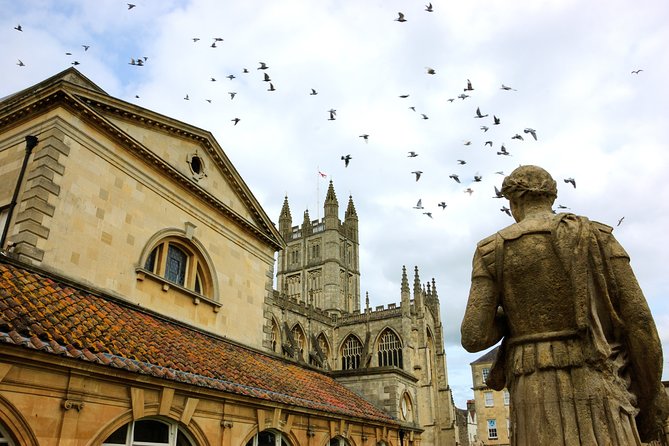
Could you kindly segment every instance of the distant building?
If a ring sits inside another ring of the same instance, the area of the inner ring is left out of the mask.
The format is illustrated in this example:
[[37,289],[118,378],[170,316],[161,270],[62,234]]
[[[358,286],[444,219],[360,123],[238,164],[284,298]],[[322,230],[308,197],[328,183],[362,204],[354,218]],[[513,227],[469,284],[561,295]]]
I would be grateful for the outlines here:
[[477,436],[482,445],[510,445],[509,394],[507,389],[500,391],[492,390],[486,385],[486,381],[497,352],[498,346],[491,350],[470,364],[472,371],[472,378],[474,394],[474,402],[477,424]]

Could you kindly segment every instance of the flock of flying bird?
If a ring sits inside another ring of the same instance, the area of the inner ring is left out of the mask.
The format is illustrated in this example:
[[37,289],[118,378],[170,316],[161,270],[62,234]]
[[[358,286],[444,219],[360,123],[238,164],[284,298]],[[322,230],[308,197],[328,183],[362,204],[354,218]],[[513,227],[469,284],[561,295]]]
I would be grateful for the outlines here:
[[[488,132],[491,126],[500,126],[502,122],[501,118],[495,114],[490,118],[488,113],[483,112],[477,107],[474,114],[473,119],[481,119],[489,118],[490,122],[484,123],[478,127],[484,133]],[[269,66],[264,62],[259,62],[257,69],[262,73],[262,81],[267,83],[267,91],[272,92],[277,90],[267,70]],[[468,78],[461,94],[446,100],[451,103],[459,99],[464,101],[472,96],[475,87]],[[521,130],[525,137],[520,132],[516,132],[511,138],[513,140],[524,141],[526,137],[531,137],[534,141],[538,140],[537,131],[529,126]],[[131,57],[128,64],[137,67],[143,67],[147,62],[149,57],[141,56],[139,57]],[[482,182],[483,177],[477,173],[470,182],[464,192],[471,195],[475,192],[471,185]],[[433,213],[424,207],[422,199],[419,199],[413,208],[423,211],[424,215],[433,218]],[[512,156],[503,142],[495,152],[498,156]],[[327,121],[333,121],[337,120],[337,111],[334,107],[327,110]],[[462,181],[460,173],[452,173],[447,177],[460,185]],[[350,154],[345,154],[340,156],[346,168],[354,157]],[[225,40],[220,37],[213,37],[210,47],[215,48]],[[411,171],[416,183],[421,179],[422,171],[418,169]],[[404,13],[399,12],[395,21],[403,23],[408,21]],[[495,185],[493,198],[504,198],[498,188]],[[574,178],[566,178],[562,180],[576,188],[576,182]],[[517,90],[502,83],[500,89],[507,92]],[[435,76],[436,70],[426,66],[426,74]],[[447,205],[446,201],[440,201],[436,205],[445,211]],[[435,11],[431,3],[430,3],[425,6],[425,11],[431,13]],[[234,91],[228,91],[229,99],[233,101],[238,93]],[[308,93],[311,97],[318,95],[318,91],[312,87]],[[510,210],[506,206],[502,206],[499,210],[511,216]],[[370,135],[365,133],[358,136],[368,143]],[[419,154],[415,151],[409,151],[407,157],[416,158]],[[236,126],[241,120],[238,116],[229,120]],[[483,147],[493,147],[494,141],[486,140]],[[236,78],[235,74],[229,74],[224,77],[232,81]],[[23,32],[23,27],[19,24],[13,28],[19,32]],[[135,8],[135,4],[126,3],[128,11]],[[458,158],[457,165],[466,165],[466,161]],[[202,39],[193,36],[192,41],[195,45]],[[243,68],[240,72],[245,75],[250,73],[249,69]],[[89,50],[90,46],[86,44],[82,45],[84,52]],[[430,119],[425,113],[420,113],[421,119]],[[408,98],[410,94],[401,94],[399,98],[404,99]],[[77,59],[70,63],[74,66],[81,64]],[[211,75],[210,82],[218,82],[217,78]],[[469,146],[473,143],[469,140],[465,140],[464,145]],[[19,59],[17,65],[21,67],[26,65]],[[187,93],[182,99],[186,100],[192,100]],[[631,72],[637,74],[644,70],[639,69]],[[569,209],[565,206],[558,205],[558,209]],[[415,112],[415,107],[411,106],[408,108]],[[211,104],[213,99],[204,99]],[[494,172],[503,176],[503,171]],[[66,56],[72,56],[72,52],[67,52]],[[134,97],[139,99],[139,94]],[[618,223],[622,222],[622,217]]]

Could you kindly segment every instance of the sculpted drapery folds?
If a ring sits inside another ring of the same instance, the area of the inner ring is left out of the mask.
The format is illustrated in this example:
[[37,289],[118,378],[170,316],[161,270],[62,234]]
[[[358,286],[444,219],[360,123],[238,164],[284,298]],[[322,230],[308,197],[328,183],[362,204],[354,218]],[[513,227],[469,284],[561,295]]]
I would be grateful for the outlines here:
[[513,445],[632,445],[658,437],[669,410],[669,404],[661,383],[662,353],[658,334],[650,311],[629,263],[628,255],[614,237],[610,227],[573,214],[553,214],[551,207],[557,195],[556,183],[546,171],[536,166],[521,166],[504,180],[502,192],[509,202],[516,223],[479,242],[475,251],[469,300],[461,328],[463,346],[471,353],[488,348],[503,340],[488,381],[489,387],[499,390],[507,386],[511,397],[511,429]]

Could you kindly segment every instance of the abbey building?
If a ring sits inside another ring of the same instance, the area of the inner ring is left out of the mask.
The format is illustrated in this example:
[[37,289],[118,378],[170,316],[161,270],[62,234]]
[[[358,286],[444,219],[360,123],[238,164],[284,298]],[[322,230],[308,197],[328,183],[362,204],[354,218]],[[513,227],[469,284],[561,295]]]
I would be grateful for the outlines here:
[[361,305],[357,215],[351,198],[342,223],[333,184],[328,191],[323,221],[312,222],[306,214],[301,225],[294,226],[287,199],[277,229],[210,132],[110,96],[73,67],[0,101],[0,444],[12,446],[64,445],[259,446],[455,446],[454,410],[447,379],[435,281],[422,283],[417,271],[398,271],[398,303],[374,309]]

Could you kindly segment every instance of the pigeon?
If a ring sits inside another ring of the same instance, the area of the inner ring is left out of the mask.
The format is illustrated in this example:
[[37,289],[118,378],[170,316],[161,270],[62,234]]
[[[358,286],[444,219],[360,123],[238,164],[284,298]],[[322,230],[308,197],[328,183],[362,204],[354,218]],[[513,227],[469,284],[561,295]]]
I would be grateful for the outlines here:
[[436,72],[433,68],[427,67],[426,66],[427,74],[431,74],[432,75],[436,74]]
[[418,155],[419,154],[414,151],[409,151],[408,153],[408,157],[417,157]]
[[458,175],[456,174],[451,174],[450,176],[449,174],[449,178],[451,178],[458,183],[460,183],[460,180]]
[[425,11],[429,12],[433,12],[433,8],[432,3],[430,3],[424,8],[426,8]]
[[488,114],[482,115],[479,107],[478,106],[476,110],[476,114],[475,118],[483,118],[488,116]]
[[19,59],[18,60],[17,64],[18,66],[22,66],[22,67],[26,65]]
[[420,175],[424,172],[420,171],[414,171],[410,173],[415,174],[415,179],[417,182],[420,178],[422,176]]
[[509,156],[510,154],[507,150],[503,144],[502,145],[499,152],[498,150],[497,155],[502,155]]
[[212,103],[212,99],[205,99],[206,102],[211,103]]
[[82,46],[84,49],[84,51],[88,51],[88,50],[90,47],[90,45],[82,45]]
[[407,94],[402,94],[404,95],[399,95],[399,97],[405,99],[403,98],[407,98],[411,95]]
[[574,179],[575,178],[568,178],[563,180],[565,181],[563,182],[567,183],[571,183],[574,188],[576,188],[576,183]]
[[467,87],[463,90],[466,91],[473,91],[474,89],[473,90],[472,84],[468,78],[467,81]]
[[224,40],[224,39],[219,37],[215,37],[213,38],[214,42],[220,42]]
[[511,211],[510,209],[505,206],[502,206],[502,208],[500,208],[500,211],[505,212],[508,216],[512,216]]
[[368,142],[369,135],[367,134],[363,134],[358,136],[361,138],[363,138],[366,143]]
[[523,141],[524,139],[520,134],[516,134],[510,139],[517,139]]
[[213,77],[211,77],[210,80],[212,82],[216,82],[217,80]]
[[133,4],[127,3],[128,9],[128,10],[132,9],[137,5]]
[[453,101],[454,103],[455,98],[448,98],[447,101],[452,103]]
[[275,87],[274,87],[272,82],[270,82],[269,85],[269,87],[267,91],[275,91]]
[[487,132],[489,129],[489,127],[485,126],[481,126],[480,128],[483,132]]
[[494,198],[504,198],[504,196],[500,190],[495,186],[494,187],[495,196],[492,197]]
[[348,154],[344,156],[341,156],[341,160],[344,160],[345,167],[348,167],[349,163],[352,158],[353,157],[349,154]]
[[462,165],[466,164],[466,161],[464,160],[459,159],[457,160],[458,164]]
[[398,18],[394,20],[400,22],[406,22],[406,20],[403,13],[402,12],[398,12]]
[[423,114],[421,114],[422,118],[422,119],[426,120],[429,119],[427,115]]
[[471,141],[469,140],[465,140],[463,144],[466,146],[470,146],[471,145]]
[[468,188],[464,190],[464,193],[468,193],[471,196],[473,194],[474,190],[470,188]]
[[525,128],[524,131],[524,133],[528,133],[532,135],[536,142],[537,139],[536,132],[537,131],[531,128]]
[[482,180],[482,176],[477,174],[474,177],[474,182],[481,182]]
[[232,125],[235,125],[235,127],[240,120],[240,118],[235,118],[231,120],[234,124]]
[[624,216],[622,217],[618,220],[617,226],[621,226],[620,225],[623,221],[625,217]]
[[192,38],[192,40],[194,43],[200,41],[198,40],[202,40],[201,39],[197,37],[193,37],[195,38]]
[[19,24],[13,28],[16,30],[22,32],[23,30],[21,25]]
[[230,80],[232,80],[236,78],[237,77],[232,74],[228,75],[225,77],[228,78]]
[[489,145],[491,148],[493,145],[493,141],[488,140],[488,142],[487,140],[484,144],[484,147]]
[[266,65],[267,64],[263,62],[259,62],[260,66],[256,69],[259,70],[264,70],[268,68],[270,68]]
[[312,88],[310,94],[310,95],[314,95],[314,96],[318,94],[316,90]]
[[447,205],[444,201],[441,202],[437,205],[443,209],[441,210],[446,210],[444,209],[448,206]]
[[189,100],[190,99],[188,94],[182,99],[187,100]]
[[415,112],[416,111],[415,106],[412,106],[408,107],[409,109]]
[[242,72],[246,74],[250,73],[248,72],[250,71],[246,68],[243,68]]
[[467,98],[468,97],[470,96],[468,95],[463,93],[463,94],[458,95],[457,97],[462,99],[463,100]]
[[264,73],[264,77],[263,81],[268,82],[272,81],[271,80],[268,74],[266,73]]
[[493,125],[499,125],[501,121],[497,116],[493,115],[493,121],[494,119]]
[[235,92],[228,92],[228,93],[230,96],[231,101],[233,98],[234,100],[234,96],[235,97],[237,93]]
[[503,171],[496,171],[495,174],[498,174],[503,176],[505,175]]
[[80,62],[79,62],[75,60],[76,61],[74,61],[70,64],[74,66],[80,65]]
[[560,204],[558,205],[558,209],[569,209],[568,207]]
[[423,212],[423,214],[428,216],[429,218],[433,218],[432,213],[430,212]]
[[327,112],[329,113],[329,117],[328,120],[335,120],[336,112],[336,110],[335,109],[331,109]]
[[216,41],[215,41],[209,46],[212,48],[217,48]]
[[418,203],[412,208],[417,209],[424,209],[424,207],[422,205],[422,199],[420,199],[416,202]]
[[644,70],[642,69],[639,69],[631,71],[632,74],[638,74],[642,71]]
[[505,85],[503,83],[501,86],[501,89],[508,91],[511,90],[515,91],[517,90],[513,88]]

